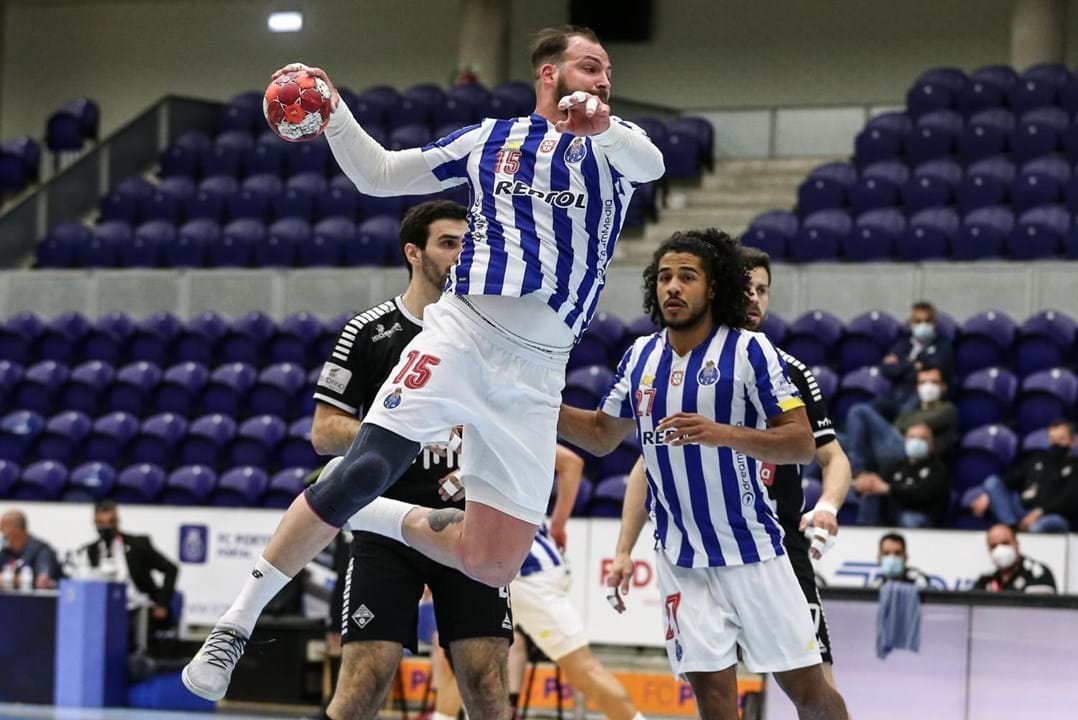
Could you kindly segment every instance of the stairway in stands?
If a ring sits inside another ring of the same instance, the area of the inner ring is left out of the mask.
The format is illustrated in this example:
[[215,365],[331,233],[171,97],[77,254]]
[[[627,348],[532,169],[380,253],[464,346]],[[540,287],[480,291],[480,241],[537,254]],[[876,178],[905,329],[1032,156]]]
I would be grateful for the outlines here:
[[658,222],[648,224],[642,236],[629,237],[618,245],[619,260],[641,264],[646,263],[659,243],[675,231],[713,226],[739,236],[757,214],[770,209],[792,209],[796,202],[797,188],[813,167],[839,158],[831,156],[798,157],[755,159],[732,159],[717,161],[714,172],[704,175],[697,186],[672,186]]

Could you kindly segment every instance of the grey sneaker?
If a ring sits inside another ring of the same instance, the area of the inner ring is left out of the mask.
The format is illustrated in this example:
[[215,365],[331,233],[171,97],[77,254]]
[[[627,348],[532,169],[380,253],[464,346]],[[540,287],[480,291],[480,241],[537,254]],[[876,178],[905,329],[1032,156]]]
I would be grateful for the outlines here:
[[239,628],[218,624],[209,635],[200,650],[182,671],[182,681],[186,688],[194,694],[207,700],[216,701],[222,700],[227,692],[233,670],[242,656],[248,640],[242,633]]

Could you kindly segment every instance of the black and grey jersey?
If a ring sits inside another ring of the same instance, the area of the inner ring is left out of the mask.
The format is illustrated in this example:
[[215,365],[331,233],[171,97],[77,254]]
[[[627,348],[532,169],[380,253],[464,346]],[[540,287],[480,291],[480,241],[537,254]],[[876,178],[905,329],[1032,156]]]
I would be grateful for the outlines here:
[[[379,390],[396,365],[405,347],[422,330],[422,321],[409,313],[399,296],[358,314],[346,323],[339,333],[333,349],[322,370],[314,396],[317,401],[329,404],[358,418],[375,402],[380,402]],[[438,495],[438,481],[457,466],[458,458],[450,453],[446,458],[424,449],[408,470],[383,496],[429,507],[463,507],[463,503],[445,503]]]
[[[837,440],[836,432],[828,410],[827,405],[815,376],[809,368],[797,359],[780,349],[779,353],[786,362],[788,375],[796,387],[804,403],[817,448]],[[783,465],[774,468],[772,481],[769,486],[769,495],[776,502],[778,518],[786,526],[798,524],[803,510],[804,496],[801,483],[801,465]]]

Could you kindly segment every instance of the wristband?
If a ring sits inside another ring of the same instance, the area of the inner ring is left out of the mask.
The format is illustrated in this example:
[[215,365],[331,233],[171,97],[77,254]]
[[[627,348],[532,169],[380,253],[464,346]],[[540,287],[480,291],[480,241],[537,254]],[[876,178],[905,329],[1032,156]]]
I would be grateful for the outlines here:
[[816,503],[813,512],[821,511],[830,513],[837,516],[838,510],[834,505],[824,500],[821,500]]

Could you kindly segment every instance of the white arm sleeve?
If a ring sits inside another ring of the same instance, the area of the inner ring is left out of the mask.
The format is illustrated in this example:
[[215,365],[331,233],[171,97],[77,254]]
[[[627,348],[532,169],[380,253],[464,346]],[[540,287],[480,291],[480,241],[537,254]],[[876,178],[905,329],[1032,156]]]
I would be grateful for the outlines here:
[[665,172],[664,160],[661,152],[651,141],[641,128],[612,115],[610,127],[605,131],[592,137],[593,142],[601,147],[613,166],[623,175],[633,182],[644,183],[658,180]]
[[387,151],[360,126],[342,100],[331,116],[326,129],[326,136],[333,154],[340,167],[362,193],[372,196],[391,196],[429,194],[440,192],[442,184],[429,168],[420,148],[413,148],[399,151]]

